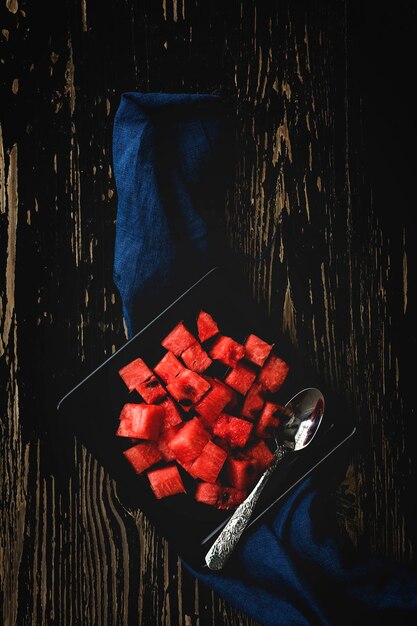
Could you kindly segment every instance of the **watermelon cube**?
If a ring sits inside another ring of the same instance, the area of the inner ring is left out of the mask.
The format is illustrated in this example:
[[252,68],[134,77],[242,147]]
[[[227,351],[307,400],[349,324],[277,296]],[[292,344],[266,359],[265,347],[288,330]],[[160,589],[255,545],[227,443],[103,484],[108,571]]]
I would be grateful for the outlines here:
[[231,369],[225,379],[225,383],[243,395],[245,395],[255,380],[256,374],[253,370],[244,364],[238,363],[235,368]]
[[153,375],[151,370],[150,370],[142,359],[138,358],[119,370],[119,374],[123,380],[130,391],[132,391],[139,384],[143,382]]
[[154,404],[162,400],[167,395],[166,391],[158,379],[152,374],[151,377],[145,381],[141,383],[137,384],[135,388],[142,397],[147,404]]
[[196,405],[195,409],[201,417],[203,422],[206,427],[210,427],[215,422],[217,418],[229,403],[233,396],[232,390],[216,379],[209,379],[212,388],[207,393]]
[[196,342],[181,354],[181,358],[189,369],[198,372],[203,372],[211,365],[212,361],[205,351],[202,348],[199,343]]
[[213,436],[212,442],[216,444],[216,445],[220,447],[229,454],[231,452],[231,448],[228,442],[224,439],[220,437]]
[[169,461],[174,460],[175,456],[171,449],[169,445],[170,442],[176,434],[181,426],[179,423],[166,429],[161,433],[157,443],[159,449],[161,453],[164,460]]
[[250,389],[246,397],[241,411],[241,415],[247,418],[251,419],[255,419],[261,412],[263,408],[265,401],[263,394],[264,391],[263,386],[255,382]]
[[141,404],[133,404],[129,403],[124,405],[121,413],[119,427],[116,433],[117,436],[134,438],[138,439],[157,440],[159,436],[164,415],[164,411],[160,406]]
[[260,475],[260,466],[256,459],[246,458],[241,458],[237,457],[230,457],[227,462],[226,470],[227,474],[227,478],[230,485],[238,489],[250,489],[254,484]]
[[164,356],[154,368],[154,372],[158,377],[162,379],[165,384],[167,384],[181,372],[185,369],[183,365],[175,356],[172,352],[167,352]]
[[182,418],[180,413],[175,403],[170,397],[166,397],[159,405],[160,407],[164,409],[164,416],[161,427],[161,431],[164,431],[169,428],[178,424],[182,423]]
[[274,455],[266,444],[263,440],[259,440],[246,449],[245,453],[248,458],[254,459],[259,463],[261,470],[265,470],[269,466],[273,459]]
[[205,429],[199,418],[194,418],[184,424],[169,443],[169,445],[176,458],[180,463],[186,463],[195,460],[201,453],[210,438],[210,434]]
[[228,402],[226,406],[233,407],[237,405],[238,401],[236,392],[227,385],[222,381],[218,379],[215,379],[207,377],[207,379],[212,385],[217,386],[222,388],[226,397],[228,398]]
[[193,463],[193,461],[185,462],[180,462],[177,458],[176,460],[177,464],[181,466],[191,477],[195,479],[196,477],[193,473],[192,469]]
[[205,481],[208,482],[214,483],[227,458],[227,453],[220,447],[216,445],[211,441],[208,441],[201,453],[192,464],[191,471],[192,475]]
[[276,404],[271,402],[266,402],[263,410],[256,426],[255,434],[259,437],[264,438],[271,438],[273,435],[273,430],[279,426],[280,420],[279,413],[285,412],[285,407]]
[[220,336],[210,350],[210,356],[214,359],[218,360],[231,367],[235,367],[240,360],[244,358],[245,354],[244,346],[235,341],[231,338],[226,336]]
[[271,352],[273,346],[267,343],[255,335],[251,333],[246,340],[244,345],[245,349],[245,355],[246,359],[259,366],[263,365]]
[[221,385],[225,388],[230,395],[230,399],[228,403],[225,408],[230,412],[237,407],[239,401],[238,400],[238,395],[235,390],[232,389],[224,383],[220,381],[219,381]]
[[233,510],[244,501],[247,495],[247,492],[243,490],[239,490],[231,487],[223,487],[222,485],[204,482],[198,484],[195,493],[195,497],[196,501],[210,505],[222,510]]
[[175,356],[179,356],[192,345],[196,342],[196,339],[184,325],[181,321],[165,338],[162,342],[162,344],[168,351],[172,352]]
[[162,455],[156,443],[152,442],[142,442],[128,449],[123,452],[124,456],[131,465],[136,473],[139,474],[149,467],[150,467],[162,459]]
[[201,342],[206,341],[214,336],[219,333],[219,329],[216,322],[214,320],[211,315],[204,311],[200,311],[198,316],[197,323],[198,335]]
[[273,393],[279,390],[286,378],[289,368],[286,362],[272,353],[261,370],[258,377],[258,382],[262,384],[267,390]]
[[147,475],[152,489],[157,499],[161,499],[165,497],[175,495],[179,493],[186,493],[186,491],[177,467],[174,465],[173,465],[149,471]]
[[246,420],[223,413],[222,413],[213,426],[213,433],[219,437],[224,439],[233,447],[241,447],[245,446],[249,438],[253,428],[253,423]]
[[167,385],[167,389],[169,392],[179,403],[186,410],[190,409],[192,405],[199,401],[202,397],[210,388],[210,384],[198,374],[187,369],[185,369]]

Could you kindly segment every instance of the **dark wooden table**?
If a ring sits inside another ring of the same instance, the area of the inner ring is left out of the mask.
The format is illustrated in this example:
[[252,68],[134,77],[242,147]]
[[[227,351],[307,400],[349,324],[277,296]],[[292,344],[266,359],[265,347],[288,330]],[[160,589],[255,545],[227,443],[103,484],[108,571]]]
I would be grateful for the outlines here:
[[[284,328],[331,385],[348,400],[359,428],[352,462],[338,492],[337,507],[341,524],[360,547],[414,564],[417,545],[417,512],[414,507],[417,456],[412,438],[415,417],[413,366],[408,359],[416,351],[415,260],[415,112],[416,10],[413,3],[400,0],[384,10],[381,3],[365,8],[350,0],[327,2],[154,0],[46,1],[6,0],[1,7],[0,266],[0,361],[1,393],[0,620],[5,626],[24,625],[248,624],[252,623],[195,581],[141,513],[128,512],[120,505],[114,483],[81,445],[73,446],[74,476],[62,485],[51,471],[45,425],[54,415],[57,399],[126,340],[120,301],[111,279],[117,199],[112,169],[112,124],[122,91],[216,92],[228,98],[236,113],[238,146],[235,183],[227,201],[228,238],[233,249],[243,255],[253,296],[267,305],[276,326]],[[268,243],[272,252],[266,261],[259,258]]]

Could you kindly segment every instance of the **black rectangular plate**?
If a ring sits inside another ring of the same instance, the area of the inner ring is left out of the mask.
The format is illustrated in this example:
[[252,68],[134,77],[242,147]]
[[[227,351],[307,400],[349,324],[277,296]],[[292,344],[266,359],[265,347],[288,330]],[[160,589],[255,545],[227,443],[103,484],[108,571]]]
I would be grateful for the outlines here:
[[[218,323],[222,333],[242,342],[251,331],[276,346],[276,352],[290,364],[290,371],[286,381],[277,394],[277,402],[284,404],[303,388],[317,386],[323,390],[323,385],[306,366],[294,347],[270,325],[256,304],[239,286],[239,282],[225,270],[213,268],[64,397],[58,404],[60,418],[55,425],[54,438],[59,439],[58,451],[68,436],[74,436],[87,447],[116,481],[118,497],[128,509],[140,509],[153,521],[159,532],[171,542],[181,557],[197,568],[204,567],[204,557],[214,538],[230,517],[230,512],[220,511],[195,501],[192,496],[194,482],[181,470],[187,490],[191,495],[182,494],[159,500],[155,500],[145,476],[136,476],[121,452],[133,444],[115,436],[121,409],[125,402],[141,401],[135,390],[130,395],[118,373],[119,369],[139,356],[152,368],[166,352],[159,343],[181,319],[196,335],[196,319],[200,309],[208,311]],[[305,451],[289,455],[279,467],[262,495],[250,526],[259,523],[290,490],[326,459],[333,455],[353,434],[355,430],[345,411],[328,391],[324,390],[326,405],[325,415],[319,433]],[[227,369],[215,362],[207,372],[222,377]]]

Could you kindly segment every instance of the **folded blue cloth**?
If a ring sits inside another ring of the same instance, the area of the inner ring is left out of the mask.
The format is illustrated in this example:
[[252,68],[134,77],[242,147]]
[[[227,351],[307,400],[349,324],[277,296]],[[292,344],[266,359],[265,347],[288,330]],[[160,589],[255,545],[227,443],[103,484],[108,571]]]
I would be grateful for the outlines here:
[[378,559],[359,559],[347,542],[343,543],[335,520],[334,501],[314,485],[314,480],[310,478],[291,494],[277,512],[272,522],[261,526],[244,540],[238,551],[240,578],[194,572],[198,577],[225,598],[262,624],[278,626],[295,625],[299,626],[352,624],[353,619],[363,618],[363,624],[380,625],[392,620],[401,625],[417,623],[417,577],[400,565]]
[[169,303],[173,297],[211,266],[214,255],[218,258],[222,245],[215,230],[210,233],[210,214],[216,213],[221,216],[223,183],[230,161],[227,149],[227,126],[220,99],[209,95],[192,95],[125,93],[116,115],[114,125],[113,159],[118,198],[114,269],[114,281],[121,295],[126,323],[130,336],[144,324],[150,312]]
[[[140,330],[150,310],[166,302],[212,263],[219,254],[219,242],[209,226],[215,205],[222,206],[220,199],[229,153],[227,149],[227,127],[220,99],[209,95],[193,95],[124,93],[115,119],[113,150],[114,169],[118,194],[118,207],[114,269],[114,279],[121,295],[129,336]],[[314,477],[305,481],[286,500],[276,513],[275,518],[244,537],[237,550],[239,578],[208,572],[194,572],[198,578],[260,623],[278,626],[351,624],[352,619],[363,618],[363,624],[378,625],[397,620],[398,625],[417,624],[417,577],[400,564],[358,556],[347,541],[343,541],[335,520],[334,501],[330,495],[330,487],[322,477],[315,482]]]

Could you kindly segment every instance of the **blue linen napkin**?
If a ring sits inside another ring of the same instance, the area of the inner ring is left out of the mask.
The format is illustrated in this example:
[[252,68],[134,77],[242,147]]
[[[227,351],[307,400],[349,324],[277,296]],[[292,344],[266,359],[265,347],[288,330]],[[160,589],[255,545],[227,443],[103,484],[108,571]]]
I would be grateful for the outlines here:
[[[220,98],[210,95],[128,93],[123,95],[114,123],[113,157],[118,199],[114,269],[114,279],[122,299],[124,314],[130,337],[139,330],[154,307],[167,304],[173,296],[219,259],[222,247],[210,225],[216,204],[221,207],[224,177],[230,157],[227,145],[227,125]],[[239,578],[217,573],[193,571],[196,576],[237,607],[262,624],[280,626],[343,625],[361,617],[368,625],[378,625],[397,620],[398,625],[417,624],[417,576],[399,564],[372,558],[360,557],[342,535],[336,524],[332,487],[322,474],[319,481],[312,477],[304,482],[287,498],[274,517],[243,538],[237,549]],[[216,217],[219,233],[221,212]]]
[[223,247],[218,235],[220,229],[211,229],[211,215],[216,212],[221,220],[223,184],[231,161],[227,147],[231,144],[226,140],[228,129],[220,98],[209,95],[193,95],[125,93],[116,115],[114,125],[113,158],[118,197],[114,269],[114,281],[120,292],[129,337],[142,326],[149,313],[171,302],[173,297],[203,274],[213,263],[214,255],[218,259]]

